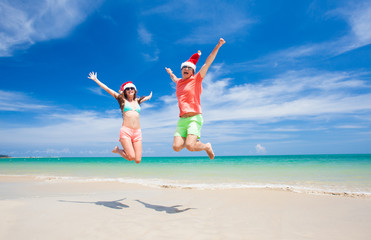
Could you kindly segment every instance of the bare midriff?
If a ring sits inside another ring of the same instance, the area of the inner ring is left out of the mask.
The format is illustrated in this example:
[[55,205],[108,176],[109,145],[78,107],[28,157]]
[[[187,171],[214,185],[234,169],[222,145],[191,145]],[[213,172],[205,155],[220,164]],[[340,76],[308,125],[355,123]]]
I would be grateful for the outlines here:
[[186,113],[179,117],[184,118],[192,117],[199,114],[201,113],[191,112],[190,113]]
[[124,111],[123,118],[124,120],[122,125],[132,129],[140,129],[139,113],[136,111],[126,111],[125,113]]

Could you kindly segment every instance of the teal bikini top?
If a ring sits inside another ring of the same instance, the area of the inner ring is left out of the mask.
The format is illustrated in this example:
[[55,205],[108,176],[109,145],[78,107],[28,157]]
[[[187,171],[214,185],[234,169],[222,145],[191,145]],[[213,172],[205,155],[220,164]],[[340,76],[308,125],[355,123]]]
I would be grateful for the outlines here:
[[139,114],[141,109],[139,105],[139,103],[136,109],[133,109],[129,102],[125,100],[125,104],[124,107],[123,112],[130,111],[137,111]]

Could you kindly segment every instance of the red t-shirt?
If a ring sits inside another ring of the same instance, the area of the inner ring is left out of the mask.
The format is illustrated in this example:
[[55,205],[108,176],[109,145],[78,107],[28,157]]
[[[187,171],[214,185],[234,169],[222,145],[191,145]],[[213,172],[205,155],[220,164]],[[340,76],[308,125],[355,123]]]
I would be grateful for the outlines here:
[[181,79],[176,82],[177,86],[176,89],[176,93],[178,101],[178,105],[180,110],[180,116],[184,115],[186,113],[197,113],[201,114],[200,96],[202,91],[202,81],[203,79],[199,73],[196,74],[187,79]]

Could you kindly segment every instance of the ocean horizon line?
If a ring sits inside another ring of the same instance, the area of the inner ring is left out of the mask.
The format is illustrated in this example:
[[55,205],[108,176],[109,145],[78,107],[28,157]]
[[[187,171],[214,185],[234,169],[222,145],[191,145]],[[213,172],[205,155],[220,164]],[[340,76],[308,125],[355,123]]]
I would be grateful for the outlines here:
[[[371,155],[371,153],[315,153],[311,154],[309,153],[307,154],[267,154],[245,155],[219,155],[215,156],[215,158],[222,157],[271,157],[278,156],[282,157],[289,156],[337,156],[358,155]],[[7,157],[0,157],[0,159],[15,158],[123,158],[119,156],[9,156]],[[180,156],[142,156],[142,159],[149,158],[208,158],[208,156],[204,156],[200,155],[191,156],[187,155],[187,156],[182,155]]]

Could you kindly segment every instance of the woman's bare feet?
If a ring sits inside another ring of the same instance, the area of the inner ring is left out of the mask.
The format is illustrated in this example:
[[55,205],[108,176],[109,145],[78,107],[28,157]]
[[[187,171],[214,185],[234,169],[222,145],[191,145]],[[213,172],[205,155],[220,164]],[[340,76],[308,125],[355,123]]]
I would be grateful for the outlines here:
[[212,144],[208,143],[206,144],[205,144],[207,148],[206,148],[205,152],[206,151],[210,159],[213,160],[215,156],[211,145]]
[[120,155],[124,158],[128,160],[127,156],[124,150],[122,148],[122,150],[118,148],[120,147],[116,146],[112,151],[112,153],[116,153]]
[[112,151],[112,153],[120,153],[118,152],[119,148],[117,145]]

